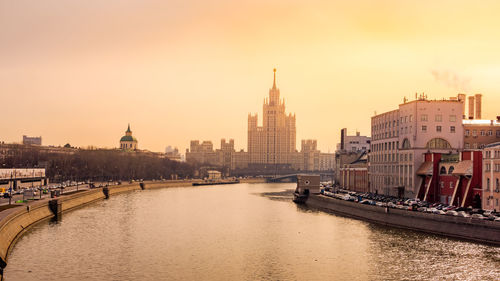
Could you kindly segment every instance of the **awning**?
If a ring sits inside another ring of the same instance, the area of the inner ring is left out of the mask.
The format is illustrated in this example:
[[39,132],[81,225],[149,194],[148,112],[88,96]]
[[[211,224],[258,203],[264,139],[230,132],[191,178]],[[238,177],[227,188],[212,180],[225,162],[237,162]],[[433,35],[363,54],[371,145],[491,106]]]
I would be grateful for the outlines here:
[[421,165],[417,171],[417,175],[425,176],[434,174],[433,173],[433,162],[425,162],[421,164]]
[[473,161],[471,160],[464,160],[456,164],[452,173],[454,175],[456,175],[461,176],[459,175],[467,176],[471,176],[473,172]]

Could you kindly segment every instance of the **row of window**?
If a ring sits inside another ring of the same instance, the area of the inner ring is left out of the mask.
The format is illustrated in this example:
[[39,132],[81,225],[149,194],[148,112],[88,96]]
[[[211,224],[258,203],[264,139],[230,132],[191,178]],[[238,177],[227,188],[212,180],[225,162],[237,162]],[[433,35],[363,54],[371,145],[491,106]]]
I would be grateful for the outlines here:
[[[500,164],[494,164],[494,172],[500,172]],[[485,166],[485,170],[486,172],[490,172],[492,167],[491,164],[486,164]]]
[[[480,136],[493,136],[493,130],[479,130]],[[466,129],[465,132],[465,136],[467,137],[471,135],[471,131],[470,129]],[[478,131],[476,130],[472,130],[472,136],[478,136]],[[496,137],[500,137],[500,130],[496,130]]]
[[[443,118],[444,117],[440,114],[436,114],[434,119],[435,119],[436,122],[442,122]],[[449,115],[449,122],[456,122],[457,118],[456,119],[456,115]],[[428,115],[426,114],[422,114],[421,117],[421,121],[425,122],[428,121]],[[410,118],[411,119],[411,116],[410,114]],[[410,122],[412,121],[410,120]]]
[[[454,126],[450,126],[449,132],[451,133],[455,133],[456,131],[456,127]],[[422,125],[421,130],[424,133],[426,133],[428,128],[426,125]],[[442,126],[436,126],[436,132],[442,132]]]
[[487,178],[486,187],[486,191],[490,191],[489,192],[493,191],[498,193],[499,191],[500,193],[500,179],[498,178],[496,178],[495,182],[495,186],[494,190],[492,190],[491,181],[489,177]]
[[[492,198],[491,201],[489,197],[487,200],[487,206],[493,205],[493,201],[494,202]],[[499,205],[499,200],[497,197],[495,200],[496,205],[494,206],[498,207]]]
[[395,153],[392,153],[388,154],[372,154],[370,157],[370,161],[374,163],[389,162],[394,162],[403,161],[407,162],[409,161],[411,162],[413,158],[413,154],[409,153],[399,154]]
[[[485,159],[494,158],[500,158],[500,150],[497,150],[493,151],[485,151],[484,159],[485,157]],[[495,153],[492,153],[493,152]]]

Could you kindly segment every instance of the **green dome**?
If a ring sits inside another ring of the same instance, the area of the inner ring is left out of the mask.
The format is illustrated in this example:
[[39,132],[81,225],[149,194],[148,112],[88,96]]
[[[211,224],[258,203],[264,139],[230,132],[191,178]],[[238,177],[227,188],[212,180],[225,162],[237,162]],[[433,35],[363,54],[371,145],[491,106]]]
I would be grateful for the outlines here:
[[132,136],[126,136],[128,135],[124,136],[119,140],[122,141],[137,141],[137,140],[136,138]]

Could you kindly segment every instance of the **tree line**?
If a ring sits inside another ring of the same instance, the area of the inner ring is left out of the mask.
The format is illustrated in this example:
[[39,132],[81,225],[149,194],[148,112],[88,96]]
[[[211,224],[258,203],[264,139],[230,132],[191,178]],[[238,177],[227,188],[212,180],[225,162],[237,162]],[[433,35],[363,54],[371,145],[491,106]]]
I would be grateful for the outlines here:
[[103,149],[89,150],[70,148],[65,148],[47,149],[42,147],[18,145],[12,146],[11,144],[8,149],[2,148],[2,158],[0,158],[0,167],[5,168],[46,168],[46,175],[52,182],[60,182],[68,180],[81,181],[114,181],[138,179],[150,180],[155,179],[192,178],[195,172],[195,167],[188,164],[170,160],[154,153],[137,151],[131,152],[127,152],[119,150]]

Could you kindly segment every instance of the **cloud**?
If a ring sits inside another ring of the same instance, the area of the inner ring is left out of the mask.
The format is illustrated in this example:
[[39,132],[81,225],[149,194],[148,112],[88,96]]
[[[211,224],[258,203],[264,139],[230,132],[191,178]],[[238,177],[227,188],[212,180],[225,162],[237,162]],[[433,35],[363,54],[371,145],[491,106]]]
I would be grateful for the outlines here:
[[470,78],[460,75],[453,71],[447,70],[441,70],[431,69],[431,73],[436,81],[441,83],[457,91],[466,92],[470,91]]

